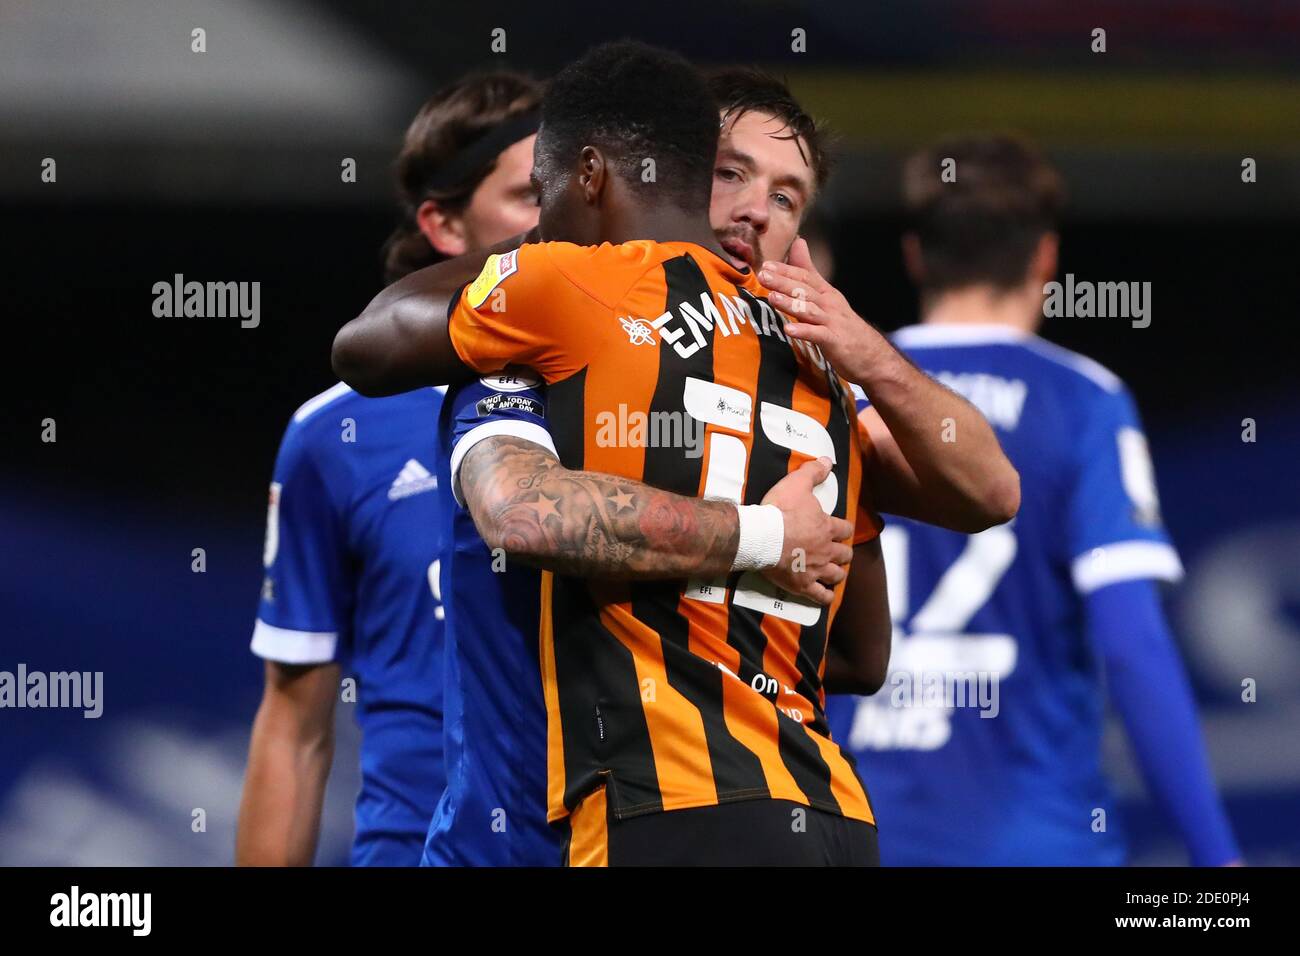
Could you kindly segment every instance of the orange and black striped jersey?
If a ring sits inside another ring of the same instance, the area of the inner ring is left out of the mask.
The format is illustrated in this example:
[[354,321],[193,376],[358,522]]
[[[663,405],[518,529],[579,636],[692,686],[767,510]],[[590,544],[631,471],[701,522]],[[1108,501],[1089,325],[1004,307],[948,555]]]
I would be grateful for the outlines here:
[[[830,514],[857,517],[858,543],[878,534],[879,518],[859,512],[863,449],[851,393],[817,349],[785,336],[783,316],[768,304],[758,279],[695,243],[638,241],[590,248],[564,243],[533,244],[490,259],[479,279],[463,290],[449,317],[452,342],[463,361],[482,374],[513,364],[531,366],[548,382],[547,420],[563,466],[621,475],[685,495],[756,504],[778,480],[813,457],[828,456],[835,468],[816,493]],[[760,798],[786,799],[874,823],[872,811],[851,759],[830,738],[824,715],[823,675],[829,627],[844,588],[828,611],[779,592],[757,573],[738,573],[717,581],[607,582],[544,574],[540,654],[548,716],[549,818],[560,819],[602,784],[616,817]]]

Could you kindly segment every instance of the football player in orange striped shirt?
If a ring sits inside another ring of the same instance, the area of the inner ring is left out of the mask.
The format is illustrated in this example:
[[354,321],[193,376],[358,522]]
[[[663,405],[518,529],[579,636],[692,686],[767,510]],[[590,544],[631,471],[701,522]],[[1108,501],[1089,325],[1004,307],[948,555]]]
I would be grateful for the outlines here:
[[[761,500],[775,482],[809,461],[827,457],[834,464],[818,495],[829,515],[856,516],[863,457],[850,393],[818,351],[790,340],[753,274],[725,260],[706,218],[719,123],[701,77],[682,60],[635,44],[600,47],[557,76],[535,156],[544,231],[584,243],[545,243],[493,258],[461,296],[448,321],[453,344],[466,366],[485,374],[513,362],[535,369],[548,382],[548,422],[564,464],[633,479],[683,495],[742,503],[741,550],[753,551],[731,566],[762,568],[782,561],[782,530]],[[870,863],[876,858],[873,817],[852,764],[825,733],[822,686],[830,621],[844,593],[840,580],[830,610],[774,588],[753,571],[687,581],[629,581],[617,553],[604,577],[547,574],[543,586],[542,662],[549,721],[550,818],[573,816],[570,862],[673,862]],[[544,469],[521,487],[503,458],[530,454],[502,438],[478,443],[461,465],[460,487],[485,538],[516,554],[533,555],[531,540],[566,521],[559,493],[548,494]],[[684,440],[659,447],[600,432],[608,418],[703,425],[703,455],[692,457]],[[609,516],[631,508],[631,494],[615,487],[600,505]],[[859,540],[876,536],[878,522],[862,520]],[[637,177],[643,157],[656,169],[646,182]]]
[[[689,494],[756,503],[775,479],[815,456],[827,454],[836,466],[820,490],[831,513],[853,514],[861,479],[861,447],[844,385],[817,350],[784,335],[785,318],[770,307],[752,273],[723,257],[705,219],[717,118],[680,104],[706,101],[687,65],[638,48],[597,50],[558,78],[536,159],[545,232],[603,245],[585,248],[555,242],[495,258],[459,299],[450,321],[451,339],[465,363],[483,372],[513,361],[532,365],[550,382],[550,421],[564,465],[609,471]],[[868,862],[875,852],[870,810],[850,765],[826,736],[820,709],[830,613],[779,593],[752,575],[654,585],[609,580],[626,576],[615,559],[596,582],[559,574],[549,577],[542,649],[550,713],[552,818],[572,817],[571,862]],[[479,443],[462,464],[461,485],[484,536],[541,561],[568,517],[562,488],[546,488],[548,465],[537,452],[500,439]],[[704,457],[601,436],[602,421],[672,421],[705,423]],[[636,163],[649,158],[671,188],[638,191]],[[603,507],[616,516],[632,498],[614,487]],[[875,522],[862,520],[860,541],[874,534]],[[636,235],[663,236],[664,242],[625,241]],[[518,465],[531,454],[539,460],[531,470]],[[842,612],[869,589],[857,587]]]

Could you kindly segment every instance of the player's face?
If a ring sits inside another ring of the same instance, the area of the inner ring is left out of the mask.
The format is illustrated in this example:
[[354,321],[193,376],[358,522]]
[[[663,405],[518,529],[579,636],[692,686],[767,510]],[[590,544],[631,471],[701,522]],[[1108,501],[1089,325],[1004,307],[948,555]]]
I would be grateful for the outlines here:
[[537,224],[539,211],[537,197],[530,180],[536,136],[532,135],[515,143],[499,154],[495,168],[476,189],[463,217],[467,249],[483,248],[528,231]]
[[713,182],[710,218],[715,234],[734,265],[756,267],[766,260],[784,260],[798,233],[802,215],[814,197],[815,177],[798,145],[781,121],[766,113],[748,112],[722,128]]

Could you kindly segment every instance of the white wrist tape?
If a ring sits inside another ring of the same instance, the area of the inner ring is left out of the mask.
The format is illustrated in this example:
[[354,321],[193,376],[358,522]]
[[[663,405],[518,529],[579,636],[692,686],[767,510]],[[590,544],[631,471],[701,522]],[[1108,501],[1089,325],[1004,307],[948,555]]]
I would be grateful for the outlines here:
[[732,571],[761,570],[772,567],[779,563],[783,555],[784,533],[784,518],[780,509],[773,505],[738,506],[739,542],[737,552],[732,567]]

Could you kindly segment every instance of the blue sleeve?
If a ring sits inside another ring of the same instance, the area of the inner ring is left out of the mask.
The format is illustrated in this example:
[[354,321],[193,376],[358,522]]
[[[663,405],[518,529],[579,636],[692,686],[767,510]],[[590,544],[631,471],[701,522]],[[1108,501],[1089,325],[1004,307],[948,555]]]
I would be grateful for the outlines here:
[[459,466],[465,455],[480,440],[501,435],[510,435],[532,441],[555,453],[555,447],[548,428],[545,407],[545,387],[540,378],[527,371],[508,369],[465,385],[450,388],[444,400],[451,410],[443,416],[450,426],[450,436],[443,436],[449,448],[451,486],[456,502],[463,505],[458,478]]
[[1189,684],[1164,615],[1157,586],[1150,580],[1131,580],[1101,588],[1088,595],[1086,606],[1089,638],[1102,660],[1110,697],[1123,722],[1150,792],[1173,820],[1188,845],[1193,866],[1218,866],[1240,858],[1240,853],[1214,785]]
[[1121,386],[1114,391],[1094,392],[1083,411],[1075,444],[1075,481],[1068,498],[1066,537],[1076,591],[1084,595],[1114,582],[1147,579],[1175,581],[1182,577],[1182,564],[1161,522],[1153,467],[1134,402]]
[[345,637],[351,616],[348,549],[345,523],[310,446],[311,432],[292,422],[282,440],[270,489],[263,561],[265,574],[252,645],[253,652],[263,658],[294,664],[321,663],[336,659],[341,634]]

